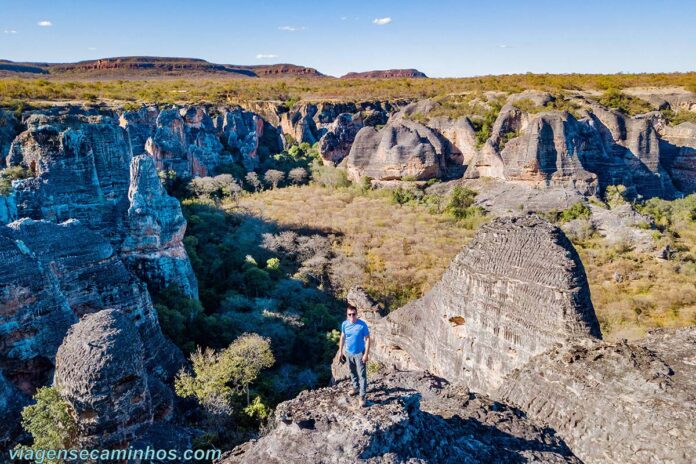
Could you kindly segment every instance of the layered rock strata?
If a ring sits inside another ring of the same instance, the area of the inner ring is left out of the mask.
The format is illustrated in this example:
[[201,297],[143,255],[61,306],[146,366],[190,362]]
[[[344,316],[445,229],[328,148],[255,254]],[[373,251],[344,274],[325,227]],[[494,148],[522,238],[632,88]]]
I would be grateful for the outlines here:
[[696,415],[696,327],[655,333],[636,344],[599,342],[595,340],[579,340],[571,344],[555,347],[548,352],[536,357],[523,367],[509,375],[496,396],[526,411],[530,418],[551,425],[585,463],[623,462],[628,463],[662,462],[685,463],[692,462],[696,444],[696,425],[693,419]]
[[[11,203],[2,208],[7,218],[22,217],[47,220],[58,223],[74,218],[107,238],[116,249],[129,257],[127,263],[137,270],[145,267],[147,272],[141,272],[147,282],[158,287],[174,285],[190,296],[197,297],[197,285],[181,241],[186,224],[176,199],[168,196],[159,183],[154,164],[133,158],[127,131],[118,126],[113,113],[101,114],[96,110],[84,110],[69,107],[33,114],[26,118],[27,130],[18,135],[13,142],[7,160],[9,166],[24,166],[32,177],[14,182],[14,192]],[[174,267],[181,272],[169,272]]]
[[348,177],[357,182],[363,175],[378,180],[398,180],[406,177],[419,180],[441,177],[445,171],[445,146],[437,134],[425,126],[417,122],[403,119],[391,122],[383,128],[378,130],[372,127],[365,127],[359,131],[352,146],[346,162]]
[[[170,379],[184,363],[183,355],[161,332],[156,313],[146,288],[124,265],[109,242],[95,232],[74,220],[60,224],[23,219],[6,226],[0,226],[0,256],[4,265],[0,271],[0,365],[0,373],[18,391],[25,402],[36,388],[48,384],[51,377],[56,353],[70,326],[86,315],[110,308],[130,319],[138,331],[145,347],[144,363],[150,373],[161,380]],[[156,406],[167,415],[167,392],[152,399]],[[17,420],[3,422],[2,433],[11,432],[3,427],[11,427]],[[2,411],[11,415],[12,410]]]
[[589,288],[583,266],[573,246],[560,229],[534,216],[515,218],[501,218],[483,226],[472,241],[454,260],[439,282],[424,297],[397,310],[372,324],[375,337],[375,358],[384,363],[402,368],[427,370],[443,377],[466,384],[475,391],[490,393],[500,385],[507,374],[556,344],[579,338],[600,338],[601,334],[591,301]]

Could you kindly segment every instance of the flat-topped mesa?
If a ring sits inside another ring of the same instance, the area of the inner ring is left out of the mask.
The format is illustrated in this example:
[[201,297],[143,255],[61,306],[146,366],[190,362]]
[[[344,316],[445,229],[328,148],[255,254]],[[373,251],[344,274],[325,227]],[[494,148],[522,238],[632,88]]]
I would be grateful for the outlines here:
[[485,393],[493,392],[511,371],[523,365],[532,357],[549,349],[555,344],[569,339],[601,337],[599,325],[592,305],[588,283],[583,266],[573,246],[560,229],[535,216],[496,219],[482,227],[473,240],[454,260],[439,282],[424,297],[401,308],[372,324],[375,342],[375,358],[386,364],[408,369],[427,370],[450,380],[465,383],[473,390]]

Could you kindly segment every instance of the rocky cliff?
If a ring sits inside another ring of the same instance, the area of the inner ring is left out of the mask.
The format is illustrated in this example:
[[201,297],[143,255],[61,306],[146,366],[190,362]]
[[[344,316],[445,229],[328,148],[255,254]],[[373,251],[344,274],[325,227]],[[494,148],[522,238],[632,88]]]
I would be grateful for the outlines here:
[[371,379],[368,408],[360,410],[354,405],[355,399],[348,396],[349,388],[348,381],[329,388],[302,392],[297,398],[279,405],[275,413],[275,429],[258,440],[247,443],[230,452],[220,463],[226,464],[307,462],[345,464],[358,462],[381,463],[438,463],[519,462],[576,463],[580,462],[560,439],[551,432],[528,421],[521,412],[470,392],[465,388],[450,385],[442,379],[429,374],[397,372],[384,372]]
[[393,69],[389,70],[378,70],[359,72],[350,72],[340,77],[343,79],[372,78],[427,78],[426,74],[416,69]]
[[[119,127],[116,115],[110,110],[61,107],[29,114],[25,120],[26,130],[19,134],[12,143],[7,158],[7,166],[24,166],[32,177],[14,183],[14,201],[16,209],[11,216],[44,219],[59,223],[73,218],[107,238],[116,249],[128,257],[127,262],[135,270],[146,269],[147,282],[157,286],[175,285],[191,296],[197,296],[197,284],[181,242],[185,224],[178,202],[166,194],[157,180],[157,173],[153,164],[134,161],[127,131]],[[145,225],[143,221],[156,228],[148,231],[140,229]],[[169,272],[173,266],[180,272]]]
[[[5,265],[0,270],[0,326],[0,372],[9,383],[6,387],[15,390],[25,403],[36,388],[47,384],[52,374],[56,353],[70,326],[86,315],[110,308],[129,318],[137,329],[145,345],[144,362],[149,371],[163,380],[171,378],[183,362],[183,355],[161,332],[156,313],[146,288],[125,266],[110,243],[100,235],[74,220],[60,224],[23,219],[6,226],[0,226],[0,255]],[[19,421],[7,421],[2,425],[0,435],[8,435]]]

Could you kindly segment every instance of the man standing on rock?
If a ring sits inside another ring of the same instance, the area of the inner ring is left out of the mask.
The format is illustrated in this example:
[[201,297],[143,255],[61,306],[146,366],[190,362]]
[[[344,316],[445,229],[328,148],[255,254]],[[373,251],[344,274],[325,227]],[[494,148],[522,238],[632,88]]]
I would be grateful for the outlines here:
[[358,400],[359,407],[366,406],[366,392],[367,388],[366,367],[369,358],[370,340],[370,336],[368,326],[365,322],[357,317],[357,308],[348,303],[347,308],[347,319],[341,324],[341,334],[339,344],[340,362],[348,361],[353,389],[350,396],[359,395]]

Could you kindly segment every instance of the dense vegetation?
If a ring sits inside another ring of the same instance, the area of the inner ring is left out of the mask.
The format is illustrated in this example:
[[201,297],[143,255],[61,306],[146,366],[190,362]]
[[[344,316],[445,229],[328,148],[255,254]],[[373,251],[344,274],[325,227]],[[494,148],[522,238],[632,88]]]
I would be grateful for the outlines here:
[[195,103],[244,103],[258,100],[288,102],[303,100],[320,100],[333,99],[346,100],[424,98],[467,92],[499,91],[516,92],[531,89],[558,92],[565,90],[595,90],[618,89],[640,86],[682,86],[691,91],[696,91],[696,72],[684,73],[630,74],[601,75],[597,74],[526,74],[437,79],[312,79],[299,78],[277,79],[192,79],[106,80],[102,81],[49,79],[43,78],[11,79],[0,79],[0,105],[15,105],[45,100],[75,100],[84,101],[117,100],[122,102]]

